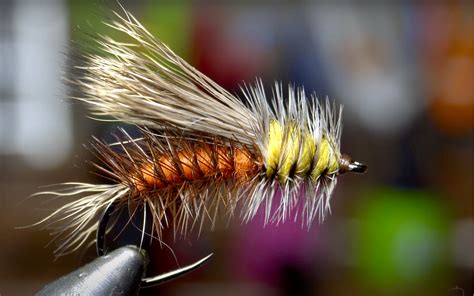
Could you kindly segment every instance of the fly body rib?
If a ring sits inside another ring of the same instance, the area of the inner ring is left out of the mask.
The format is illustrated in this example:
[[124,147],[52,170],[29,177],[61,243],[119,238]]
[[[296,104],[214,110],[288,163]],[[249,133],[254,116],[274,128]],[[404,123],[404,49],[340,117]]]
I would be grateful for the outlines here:
[[114,145],[95,140],[91,143],[99,160],[95,165],[101,174],[115,183],[110,185],[67,183],[64,189],[43,194],[78,196],[77,200],[63,206],[38,223],[53,230],[56,236],[63,239],[58,250],[59,254],[79,248],[97,228],[97,221],[103,210],[113,203],[128,207],[131,215],[139,208],[152,212],[153,234],[160,238],[163,229],[170,227],[184,234],[196,225],[201,229],[207,220],[214,224],[218,216],[233,216],[238,208],[243,222],[252,219],[261,207],[265,211],[265,223],[285,221],[298,210],[303,224],[309,226],[317,216],[322,221],[330,210],[330,200],[339,174],[350,172],[364,172],[367,167],[340,153],[341,121],[341,109],[327,101],[320,103],[314,95],[307,96],[302,88],[289,87],[285,93],[281,84],[276,82],[269,99],[261,81],[257,80],[255,86],[243,86],[241,100],[227,91],[190,65],[152,35],[125,9],[109,26],[127,35],[132,42],[122,43],[105,36],[97,37],[96,42],[105,55],[93,54],[86,55],[86,65],[81,67],[84,74],[73,82],[82,88],[84,96],[75,99],[83,101],[98,119],[114,120],[138,126],[143,136],[135,140],[122,130]]

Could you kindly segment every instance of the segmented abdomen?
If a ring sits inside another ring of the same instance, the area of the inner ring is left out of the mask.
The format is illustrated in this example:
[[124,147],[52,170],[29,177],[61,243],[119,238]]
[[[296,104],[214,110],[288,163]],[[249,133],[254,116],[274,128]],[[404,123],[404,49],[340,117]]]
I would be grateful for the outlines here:
[[190,150],[186,150],[159,156],[156,161],[144,163],[140,171],[133,179],[133,184],[137,191],[161,189],[178,186],[186,182],[203,181],[207,180],[214,181],[225,180],[233,178],[236,182],[241,183],[254,177],[260,173],[262,166],[260,157],[250,153],[249,149],[205,144]]
[[235,147],[230,143],[217,140],[210,141],[196,140],[190,140],[183,138],[173,137],[171,142],[167,138],[159,140],[151,137],[146,137],[141,141],[127,141],[130,143],[121,145],[121,151],[117,151],[117,148],[98,142],[94,145],[102,163],[97,165],[106,175],[121,183],[126,183],[131,189],[137,193],[178,187],[185,183],[189,184],[204,181],[217,182],[232,179],[239,184],[245,183],[264,171],[262,157],[257,153],[244,146]]

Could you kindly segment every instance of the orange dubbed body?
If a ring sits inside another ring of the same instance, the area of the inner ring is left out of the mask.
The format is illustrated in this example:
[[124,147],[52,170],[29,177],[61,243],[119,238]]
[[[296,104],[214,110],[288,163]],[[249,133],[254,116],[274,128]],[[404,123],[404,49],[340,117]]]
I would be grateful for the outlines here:
[[157,161],[143,163],[139,172],[135,177],[132,182],[137,191],[143,191],[169,188],[179,186],[185,182],[204,181],[208,180],[213,181],[217,179],[225,180],[234,179],[237,183],[241,183],[250,179],[256,176],[261,172],[263,165],[260,157],[249,152],[245,147],[239,148],[225,146],[214,144],[202,144],[197,148],[156,156]]

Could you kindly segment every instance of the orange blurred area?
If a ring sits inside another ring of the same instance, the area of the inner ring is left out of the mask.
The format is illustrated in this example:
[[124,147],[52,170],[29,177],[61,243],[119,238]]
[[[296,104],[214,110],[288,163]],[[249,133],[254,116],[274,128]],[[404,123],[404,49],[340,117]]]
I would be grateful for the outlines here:
[[439,35],[435,37],[425,39],[426,63],[427,76],[433,87],[428,87],[432,101],[431,106],[431,114],[436,124],[444,131],[451,134],[463,134],[472,132],[474,124],[473,118],[474,104],[474,86],[473,82],[474,72],[474,24],[468,12],[460,5],[445,6],[444,9],[428,9],[428,15],[434,22],[441,17],[448,25],[442,25],[438,23],[433,24],[433,34],[437,34],[439,26],[443,26]]

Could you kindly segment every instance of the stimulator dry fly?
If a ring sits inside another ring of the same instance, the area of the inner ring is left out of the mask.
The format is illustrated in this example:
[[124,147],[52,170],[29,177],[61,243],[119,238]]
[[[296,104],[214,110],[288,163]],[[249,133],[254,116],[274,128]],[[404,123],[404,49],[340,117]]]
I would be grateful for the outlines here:
[[41,193],[62,196],[76,196],[76,200],[59,208],[39,223],[50,229],[61,241],[57,252],[62,253],[78,249],[97,229],[100,215],[112,205],[127,207],[131,216],[138,210],[145,210],[152,214],[152,232],[160,239],[162,230],[169,227],[180,233],[187,233],[193,226],[201,228],[205,221],[215,222],[217,216],[239,214],[243,221],[249,221],[263,206],[265,213],[265,223],[282,221],[289,218],[295,210],[299,211],[299,217],[307,226],[318,216],[321,221],[330,209],[330,200],[338,176],[347,172],[364,172],[367,167],[340,153],[341,121],[341,109],[327,102],[319,103],[315,96],[307,96],[302,88],[284,90],[281,84],[275,84],[269,101],[260,80],[253,86],[243,87],[241,100],[227,91],[190,65],[152,35],[128,12],[124,11],[122,15],[116,13],[116,20],[107,25],[127,35],[131,42],[122,43],[106,36],[98,36],[95,41],[106,55],[86,54],[86,65],[81,68],[85,74],[74,82],[82,88],[84,96],[76,99],[84,101],[96,118],[118,121],[136,125],[143,135],[134,139],[121,129],[117,143],[107,144],[95,139],[92,145],[100,160],[95,166],[106,177],[113,180],[114,184],[103,185],[80,183],[65,183],[58,191]]

